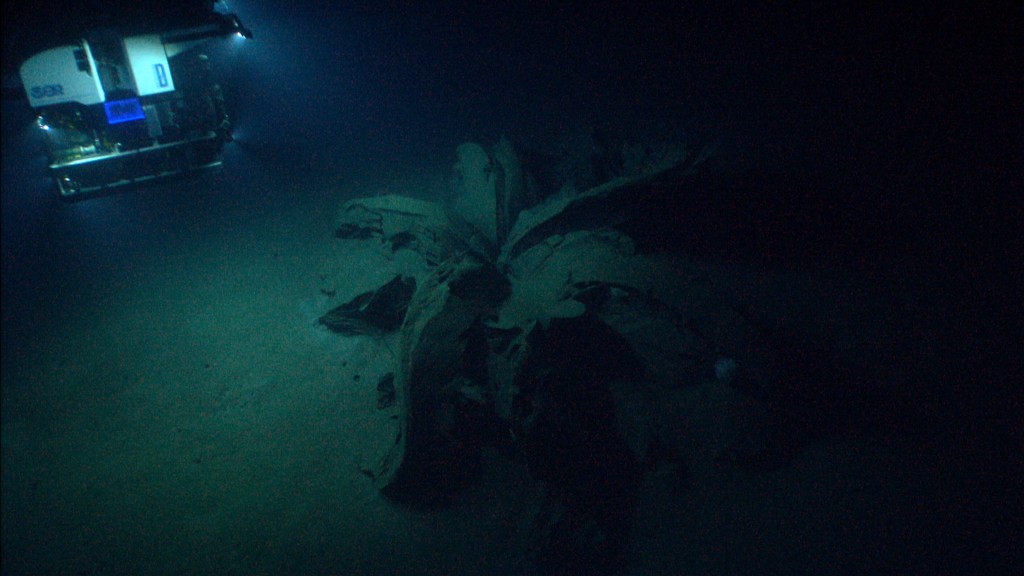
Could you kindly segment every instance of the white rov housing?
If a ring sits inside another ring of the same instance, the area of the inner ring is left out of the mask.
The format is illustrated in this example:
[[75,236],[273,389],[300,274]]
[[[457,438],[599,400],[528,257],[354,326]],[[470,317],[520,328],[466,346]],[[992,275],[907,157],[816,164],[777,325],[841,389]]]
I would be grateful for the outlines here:
[[[70,45],[49,49],[28,59],[21,67],[20,74],[32,107],[37,108],[69,102],[90,105],[105,102],[105,93],[89,41],[82,39],[79,45]],[[174,91],[174,81],[165,46],[158,34],[124,37],[123,44],[124,57],[135,93],[139,96],[146,96]]]
[[28,59],[21,67],[20,72],[22,83],[26,90],[30,106],[36,109],[50,105],[73,102],[85,105],[99,104],[105,101],[105,96],[88,43],[83,40],[80,45],[63,46],[47,50]]

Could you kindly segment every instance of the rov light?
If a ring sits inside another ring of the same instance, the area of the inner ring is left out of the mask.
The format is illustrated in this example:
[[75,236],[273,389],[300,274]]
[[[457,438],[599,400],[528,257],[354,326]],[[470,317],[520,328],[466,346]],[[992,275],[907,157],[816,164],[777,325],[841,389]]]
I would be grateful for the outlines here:
[[43,130],[45,131],[49,131],[51,129],[43,117],[42,115],[38,116],[36,121],[38,126]]

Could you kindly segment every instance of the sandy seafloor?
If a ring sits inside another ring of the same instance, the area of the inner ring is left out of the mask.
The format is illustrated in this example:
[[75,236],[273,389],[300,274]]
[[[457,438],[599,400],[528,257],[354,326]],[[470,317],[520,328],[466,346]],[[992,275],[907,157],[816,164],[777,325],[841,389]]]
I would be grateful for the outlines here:
[[[529,535],[542,491],[521,465],[496,452],[488,454],[483,478],[446,506],[414,509],[382,498],[359,468],[390,436],[389,424],[376,411],[376,381],[394,360],[395,339],[338,336],[315,324],[319,314],[390,277],[378,254],[332,238],[333,213],[345,198],[392,191],[426,197],[443,193],[448,167],[444,157],[435,166],[330,180],[243,157],[230,169],[194,182],[63,206],[44,203],[48,220],[32,220],[39,245],[10,253],[4,270],[25,275],[5,282],[3,362],[3,565],[5,574],[337,574],[454,575],[527,573]],[[791,465],[773,474],[743,475],[697,466],[684,492],[654,473],[640,492],[630,574],[718,573],[849,573],[942,560],[932,541],[952,543],[944,528],[916,517],[958,479],[927,477],[937,452],[927,447],[846,438],[815,444]],[[715,398],[708,397],[708,418],[715,418]],[[326,285],[338,291],[332,299],[320,292]]]
[[[388,278],[375,254],[346,251],[331,237],[333,214],[344,198],[413,184],[389,174],[329,186],[290,174],[288,169],[246,159],[242,184],[236,170],[138,193],[103,198],[66,206],[38,201],[52,221],[39,222],[29,214],[26,235],[41,243],[12,251],[4,272],[28,276],[5,281],[3,372],[3,530],[5,574],[455,574],[510,573],[514,568],[516,527],[530,520],[530,507],[519,504],[538,494],[516,465],[490,467],[492,478],[444,509],[412,511],[386,501],[359,470],[374,445],[387,441],[388,427],[376,413],[376,381],[393,363],[393,341],[335,335],[315,323],[319,314]],[[333,299],[321,293],[326,278],[337,292]]]

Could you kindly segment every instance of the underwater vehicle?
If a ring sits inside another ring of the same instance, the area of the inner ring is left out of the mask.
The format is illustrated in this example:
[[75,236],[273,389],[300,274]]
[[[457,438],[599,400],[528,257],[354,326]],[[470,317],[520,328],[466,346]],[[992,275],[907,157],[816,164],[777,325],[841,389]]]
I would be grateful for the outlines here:
[[82,35],[81,39],[41,51],[26,59],[20,66],[21,81],[40,128],[46,132],[49,169],[62,200],[77,200],[115,192],[129,186],[221,166],[223,146],[232,139],[232,126],[221,87],[214,75],[208,56],[196,49],[213,39],[234,37],[251,38],[252,34],[234,14],[214,13],[197,25],[127,36],[117,29],[96,29]]

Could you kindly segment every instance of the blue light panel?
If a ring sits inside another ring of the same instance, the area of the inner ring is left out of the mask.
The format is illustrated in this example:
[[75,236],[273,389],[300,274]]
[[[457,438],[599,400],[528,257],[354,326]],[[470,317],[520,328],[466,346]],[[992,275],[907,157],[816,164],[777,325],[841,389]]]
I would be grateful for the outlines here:
[[131,98],[122,100],[107,102],[104,105],[108,121],[112,125],[135,120],[144,119],[145,115],[141,104],[137,98]]

